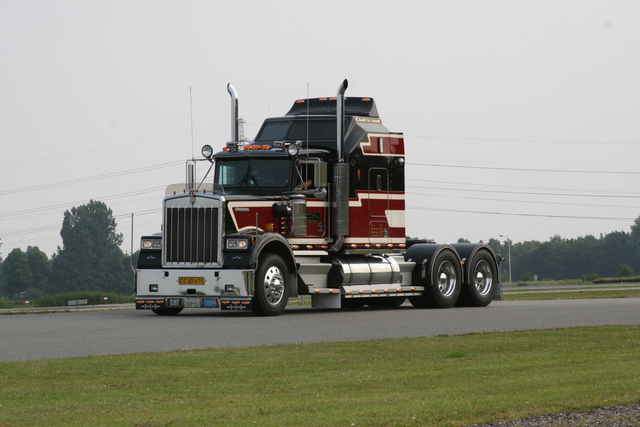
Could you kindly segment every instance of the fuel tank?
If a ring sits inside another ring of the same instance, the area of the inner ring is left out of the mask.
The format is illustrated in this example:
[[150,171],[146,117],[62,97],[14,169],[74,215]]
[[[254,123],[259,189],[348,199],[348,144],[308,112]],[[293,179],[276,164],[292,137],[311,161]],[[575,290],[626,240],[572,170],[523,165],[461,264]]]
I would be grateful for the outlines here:
[[394,258],[381,255],[363,255],[361,256],[337,257],[331,257],[330,259],[332,266],[329,272],[328,279],[328,286],[334,288],[352,285],[387,284],[398,283],[401,281],[401,273],[399,264]]

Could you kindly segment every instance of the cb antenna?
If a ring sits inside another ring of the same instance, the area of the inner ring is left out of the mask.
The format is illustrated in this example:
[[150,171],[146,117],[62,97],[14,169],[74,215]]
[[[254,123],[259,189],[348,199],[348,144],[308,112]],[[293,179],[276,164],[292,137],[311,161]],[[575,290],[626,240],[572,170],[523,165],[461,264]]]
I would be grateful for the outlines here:
[[190,86],[190,112],[191,132],[191,142],[192,160],[195,160],[194,149],[194,137],[193,122],[193,118],[192,97],[192,89]]

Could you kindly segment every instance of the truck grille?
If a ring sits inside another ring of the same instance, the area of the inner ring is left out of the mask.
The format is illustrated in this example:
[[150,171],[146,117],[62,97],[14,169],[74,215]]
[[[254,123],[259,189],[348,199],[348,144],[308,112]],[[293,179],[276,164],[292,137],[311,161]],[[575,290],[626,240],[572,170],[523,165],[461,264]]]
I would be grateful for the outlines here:
[[165,215],[165,246],[164,250],[166,263],[186,263],[205,264],[218,262],[218,243],[219,239],[218,232],[218,208],[214,207],[167,207]]

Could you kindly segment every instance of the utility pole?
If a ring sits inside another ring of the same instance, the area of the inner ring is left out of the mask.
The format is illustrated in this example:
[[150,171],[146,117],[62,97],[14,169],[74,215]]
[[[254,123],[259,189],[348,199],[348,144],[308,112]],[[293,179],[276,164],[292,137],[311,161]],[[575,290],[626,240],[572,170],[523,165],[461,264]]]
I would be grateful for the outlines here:
[[511,239],[506,235],[500,235],[500,237],[503,237],[507,239],[508,247],[508,256],[509,260],[508,264],[510,281],[509,284],[512,285],[512,278],[511,259]]

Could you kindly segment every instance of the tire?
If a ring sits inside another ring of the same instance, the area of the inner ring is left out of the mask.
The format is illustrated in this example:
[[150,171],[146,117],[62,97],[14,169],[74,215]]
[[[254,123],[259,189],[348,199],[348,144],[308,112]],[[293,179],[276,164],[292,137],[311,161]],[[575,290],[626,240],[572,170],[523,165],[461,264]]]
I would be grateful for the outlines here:
[[487,250],[480,250],[474,255],[470,265],[471,270],[470,281],[466,286],[463,286],[458,305],[481,307],[487,306],[494,298],[497,287],[497,266],[494,258]]
[[438,253],[433,262],[431,270],[430,282],[425,288],[423,295],[418,297],[410,297],[411,304],[418,308],[449,308],[454,306],[458,299],[461,291],[461,284],[462,274],[460,262],[456,254],[449,250],[443,250]]
[[183,309],[184,308],[178,307],[179,308],[173,307],[169,308],[164,308],[152,309],[153,312],[158,315],[163,316],[174,316],[179,314]]
[[255,292],[252,302],[252,310],[256,315],[265,316],[277,316],[283,312],[287,304],[290,292],[289,274],[287,266],[281,257],[275,254],[265,254],[260,256],[255,278]]

